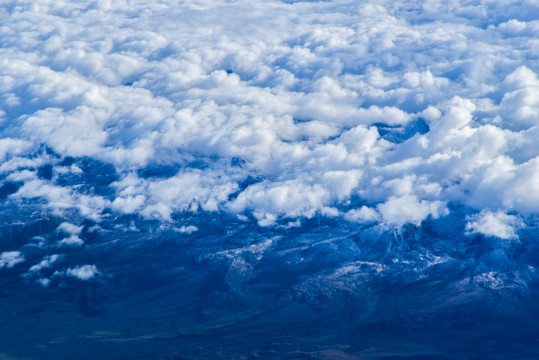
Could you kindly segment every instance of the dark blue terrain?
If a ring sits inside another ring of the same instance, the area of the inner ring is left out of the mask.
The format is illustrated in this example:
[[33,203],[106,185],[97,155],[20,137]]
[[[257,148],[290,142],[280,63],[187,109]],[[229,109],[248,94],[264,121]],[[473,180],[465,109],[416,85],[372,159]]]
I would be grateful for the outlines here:
[[[173,222],[166,223],[107,212],[98,223],[74,213],[66,218],[43,211],[38,201],[27,203],[10,200],[18,185],[4,182],[2,189],[0,252],[18,250],[24,253],[26,261],[0,271],[0,359],[399,359],[535,359],[539,357],[537,342],[539,334],[539,284],[535,270],[539,264],[538,228],[533,219],[529,219],[518,240],[503,240],[476,235],[463,236],[467,209],[454,205],[449,216],[424,221],[420,227],[409,225],[396,229],[385,229],[376,224],[360,225],[323,217],[304,219],[299,227],[260,227],[253,221],[242,221],[225,213],[176,213]],[[106,194],[114,176],[110,174],[58,181],[81,182],[80,190]],[[57,241],[65,235],[56,228],[65,220],[83,227],[79,235],[85,244],[77,247],[61,247]],[[51,280],[47,286],[41,286],[27,269],[49,254],[60,254],[59,260],[38,274]],[[88,280],[62,276],[59,271],[81,264],[94,264],[100,273]],[[106,165],[68,158],[86,165],[85,172],[107,174]],[[166,176],[167,168],[142,170],[154,176]],[[184,225],[196,226],[198,230],[191,233],[177,230]],[[40,171],[47,178],[47,169]]]

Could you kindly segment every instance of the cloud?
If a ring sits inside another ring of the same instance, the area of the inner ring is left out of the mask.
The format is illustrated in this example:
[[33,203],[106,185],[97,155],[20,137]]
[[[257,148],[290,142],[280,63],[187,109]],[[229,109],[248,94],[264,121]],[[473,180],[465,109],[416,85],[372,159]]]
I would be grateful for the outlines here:
[[52,264],[56,262],[60,257],[60,255],[56,254],[52,254],[54,255],[47,256],[39,263],[34,265],[30,267],[29,272],[38,272],[45,268],[48,268],[52,266]]
[[345,214],[345,218],[350,221],[360,222],[379,221],[380,219],[380,214],[374,209],[370,208],[366,206],[362,206],[361,208],[357,209],[353,209],[349,211]]
[[[84,244],[84,242],[79,236],[82,230],[83,230],[83,226],[77,226],[71,223],[63,222],[57,227],[56,231],[60,233],[60,234],[64,234],[65,237],[59,241],[59,245],[74,246],[79,246]],[[66,234],[69,236],[65,236]]]
[[255,209],[254,214],[262,225],[268,225],[273,224],[278,215],[283,215],[297,217],[301,216],[308,217],[312,217],[319,208],[320,210],[327,201],[328,193],[324,188],[318,185],[313,186],[305,185],[298,181],[288,181],[281,183],[263,183],[252,185],[245,191],[241,193],[235,201],[231,203],[230,208],[232,211],[241,212],[246,209]]
[[79,235],[83,228],[83,226],[78,226],[74,224],[66,222],[63,222],[58,226],[56,230],[59,231],[65,232],[69,234]]
[[468,217],[468,221],[466,224],[466,230],[468,234],[473,234],[477,233],[489,236],[497,237],[503,239],[518,239],[517,230],[523,227],[523,222],[517,217],[500,211],[496,212],[492,212],[488,210],[483,210],[478,214]]
[[60,245],[75,246],[79,246],[84,244],[82,243],[84,243],[82,239],[76,235],[72,235],[63,239],[59,242]]
[[83,281],[87,281],[93,279],[99,272],[96,266],[94,265],[83,265],[76,267],[72,268],[68,268],[65,273],[68,276],[76,278]]
[[25,261],[25,258],[23,254],[19,251],[9,251],[5,252],[0,253],[0,268],[13,268],[15,265]]
[[390,224],[399,226],[408,223],[412,223],[418,225],[429,216],[437,218],[441,215],[447,214],[447,209],[442,201],[431,201],[419,200],[416,196],[410,195],[406,195],[401,197],[391,197],[385,202],[377,206],[377,209],[385,221]]
[[[539,9],[536,2],[414,2],[405,5],[390,1],[342,2],[223,1],[219,0],[150,4],[102,1],[23,3],[3,15],[1,58],[10,60],[0,62],[0,173],[6,181],[23,183],[8,199],[13,202],[42,199],[45,207],[60,215],[75,209],[83,216],[98,220],[108,211],[170,221],[176,212],[228,211],[241,216],[250,213],[263,225],[276,225],[280,219],[307,217],[322,214],[357,221],[378,221],[396,226],[446,214],[446,204],[456,202],[479,212],[487,207],[493,211],[538,214],[537,170],[539,125],[536,20],[530,16]],[[105,184],[89,184],[83,159],[110,165],[117,178]],[[145,168],[169,166],[171,174],[143,177]],[[78,233],[66,230],[65,243],[80,243]],[[51,178],[45,178],[39,168],[52,165]],[[355,208],[346,207],[358,196],[363,201]]]
[[187,226],[182,226],[179,228],[175,230],[181,233],[183,233],[190,234],[199,230],[198,227],[197,227],[193,225],[189,225]]
[[500,115],[503,120],[503,126],[516,131],[527,129],[534,126],[539,126],[539,122],[538,118],[539,112],[539,101],[536,99],[539,94],[539,80],[534,72],[526,66],[521,66],[506,77],[502,83],[507,91],[503,96],[500,106]]
[[31,142],[19,139],[6,138],[2,138],[0,141],[0,161],[4,161],[9,155],[17,155],[23,153],[31,147]]

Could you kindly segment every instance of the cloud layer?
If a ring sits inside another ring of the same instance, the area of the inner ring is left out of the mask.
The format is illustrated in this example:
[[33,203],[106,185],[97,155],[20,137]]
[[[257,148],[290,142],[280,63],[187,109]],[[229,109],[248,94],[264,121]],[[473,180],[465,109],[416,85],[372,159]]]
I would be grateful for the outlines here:
[[[279,1],[162,1],[149,3],[120,1],[51,2],[11,1],[1,8],[0,55],[0,169],[4,184],[0,193],[16,202],[40,197],[53,212],[76,209],[85,217],[97,220],[108,211],[170,221],[176,212],[224,211],[254,218],[267,227],[285,221],[319,215],[399,226],[451,214],[447,204],[460,203],[479,213],[470,219],[468,232],[513,239],[520,217],[539,214],[539,97],[538,60],[539,2],[485,1],[473,6],[469,2],[409,1],[404,4],[388,1],[283,2]],[[75,225],[64,225],[64,245],[82,245]],[[92,176],[91,185],[82,176]]]

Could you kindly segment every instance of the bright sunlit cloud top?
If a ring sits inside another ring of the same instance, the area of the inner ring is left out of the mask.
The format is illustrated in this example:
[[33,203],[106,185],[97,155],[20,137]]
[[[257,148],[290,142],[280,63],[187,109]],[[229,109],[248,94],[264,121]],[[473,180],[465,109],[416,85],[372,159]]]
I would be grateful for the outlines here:
[[[168,221],[175,211],[223,211],[254,216],[261,225],[273,226],[281,219],[311,217],[317,214],[360,222],[377,222],[395,226],[450,214],[448,203],[459,203],[476,211],[468,219],[467,232],[512,239],[522,225],[517,217],[539,213],[539,1],[407,1],[403,3],[391,1],[199,1],[134,1],[5,1],[0,10],[0,169],[11,200],[42,198],[53,212],[76,208],[84,216],[98,220],[104,209]],[[105,189],[80,186],[85,163],[99,164],[92,176],[110,176]],[[96,269],[73,269],[72,276],[92,277]]]

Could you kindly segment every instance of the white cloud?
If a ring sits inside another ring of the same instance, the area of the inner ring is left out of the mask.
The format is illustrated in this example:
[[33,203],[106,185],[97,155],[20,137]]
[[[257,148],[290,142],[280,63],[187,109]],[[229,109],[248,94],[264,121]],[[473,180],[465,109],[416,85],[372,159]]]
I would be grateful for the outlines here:
[[376,221],[380,221],[380,216],[378,212],[374,209],[370,208],[366,206],[362,206],[361,208],[357,209],[353,209],[349,211],[345,214],[345,218],[350,221],[363,222]]
[[526,66],[521,66],[506,77],[502,83],[507,92],[503,96],[500,106],[500,114],[503,119],[503,126],[513,130],[524,130],[534,126],[539,126],[539,100],[536,99],[539,94],[539,80],[534,72]]
[[140,195],[123,197],[118,197],[111,203],[111,207],[114,209],[124,213],[133,213],[137,211],[143,205],[145,201],[145,196],[138,194]]
[[83,226],[77,226],[77,225],[66,222],[63,222],[58,226],[57,231],[61,231],[65,232],[69,234],[78,235],[80,234],[83,228]]
[[25,258],[23,254],[19,251],[9,251],[5,252],[0,253],[0,268],[12,268],[17,264],[25,261]]
[[406,195],[401,197],[391,197],[385,202],[376,206],[384,221],[390,224],[399,226],[408,223],[412,223],[418,225],[429,216],[436,218],[447,213],[447,209],[442,201],[431,201],[419,200],[416,196],[410,195]]
[[175,230],[181,233],[183,233],[190,234],[199,230],[198,227],[197,227],[193,225],[189,225],[187,226],[182,226],[179,228]]
[[327,201],[329,194],[324,188],[318,185],[313,186],[305,185],[298,181],[287,181],[287,182],[275,184],[271,183],[266,183],[254,184],[241,193],[235,201],[231,203],[230,207],[231,211],[240,212],[246,209],[255,209],[254,214],[261,224],[268,225],[273,224],[277,216],[282,215],[297,217],[301,216],[312,217],[316,211],[322,208]]
[[[104,209],[169,221],[175,211],[214,211],[251,212],[262,224],[273,225],[282,217],[310,217],[317,213],[342,215],[336,208],[358,195],[370,205],[347,211],[345,217],[354,221],[378,221],[399,225],[445,214],[445,203],[456,201],[477,210],[488,208],[495,212],[539,213],[538,165],[539,99],[537,22],[525,17],[539,10],[536,1],[426,2],[363,1],[359,2],[206,1],[143,3],[101,1],[21,3],[3,16],[1,58],[10,59],[0,63],[0,171],[9,180],[25,183],[10,199],[16,201],[41,197],[49,208],[60,214],[71,209],[97,220]],[[56,182],[60,177],[83,172],[77,165],[55,165],[53,181],[40,178],[34,169],[54,159],[42,151],[44,144],[62,157],[88,157],[112,164],[119,175],[108,197]],[[170,164],[178,170],[172,176],[143,178],[136,172],[144,166]],[[65,230],[70,235],[64,242],[78,243],[78,232]],[[239,188],[248,176],[258,182]],[[132,23],[130,14],[137,14],[137,21]]]
[[479,213],[468,217],[468,221],[466,224],[466,230],[468,234],[480,233],[486,236],[492,236],[504,239],[514,239],[518,238],[517,231],[519,228],[523,227],[523,223],[517,216],[509,215],[501,211],[496,212],[492,212],[488,210],[484,210]]
[[[75,188],[64,187],[55,185],[43,180],[37,179],[34,173],[24,170],[20,172],[26,175],[24,185],[12,196],[18,199],[33,198],[42,198],[47,200],[46,206],[62,216],[66,210],[76,209],[84,216],[94,219],[99,219],[101,211],[109,205],[109,201],[100,196],[81,194],[77,192]],[[21,173],[12,173],[13,176]]]
[[87,281],[90,280],[96,276],[99,272],[96,266],[94,265],[83,265],[76,267],[72,268],[68,268],[65,272],[67,276],[73,277],[83,281]]
[[44,287],[47,287],[50,283],[50,279],[46,278],[41,278],[37,280],[39,284],[40,284]]
[[19,139],[14,139],[9,137],[0,139],[0,161],[4,161],[9,155],[17,155],[23,153],[31,147],[31,142],[25,140]]
[[60,245],[75,246],[79,246],[84,244],[82,243],[84,243],[82,239],[76,235],[72,235],[63,239],[59,242]]
[[47,268],[51,267],[53,263],[54,263],[59,259],[60,255],[54,254],[53,255],[47,256],[39,263],[32,266],[29,270],[31,272],[37,272],[45,268]]

